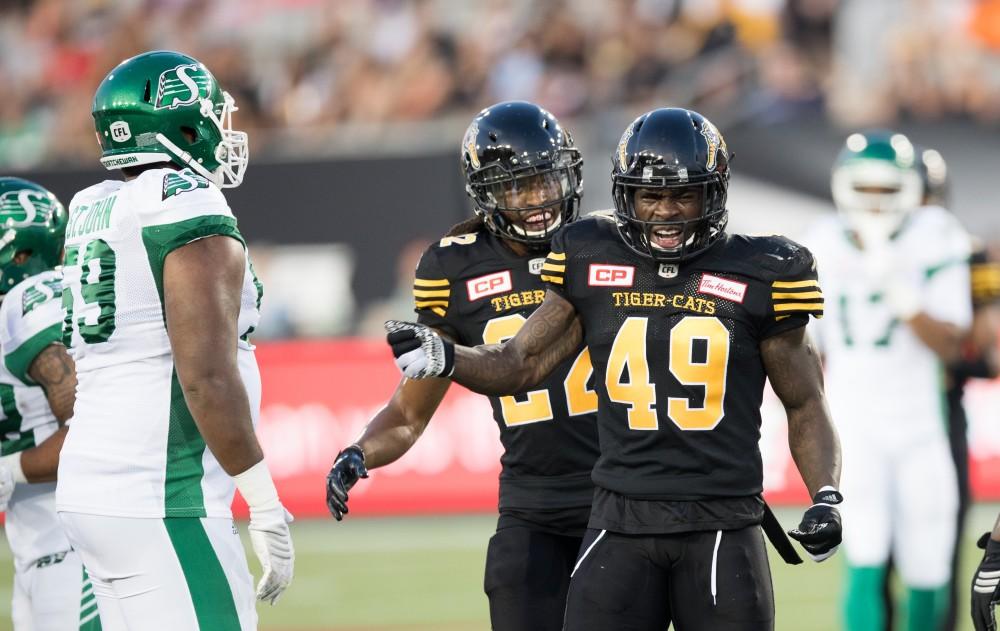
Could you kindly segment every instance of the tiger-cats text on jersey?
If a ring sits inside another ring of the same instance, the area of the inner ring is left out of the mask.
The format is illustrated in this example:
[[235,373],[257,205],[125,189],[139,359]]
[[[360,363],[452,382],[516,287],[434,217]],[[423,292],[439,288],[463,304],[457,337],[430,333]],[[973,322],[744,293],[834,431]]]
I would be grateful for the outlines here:
[[809,315],[822,316],[823,302],[812,254],[787,238],[725,235],[702,255],[679,263],[661,263],[633,252],[622,240],[612,217],[598,213],[574,223],[555,236],[543,273],[550,287],[571,302],[582,319],[586,345],[590,349],[599,397],[598,426],[602,451],[592,475],[597,488],[590,527],[639,534],[740,527],[759,522],[762,512],[762,465],[759,447],[762,398],[766,377],[760,350],[761,340],[806,324]]
[[[489,397],[505,451],[501,458],[500,491],[500,510],[527,511],[532,522],[546,521],[545,512],[576,508],[585,524],[594,489],[590,477],[598,452],[596,421],[597,397],[592,384],[593,373],[586,348],[581,347],[536,387],[512,396]],[[428,248],[418,266],[414,288],[415,303],[420,322],[442,331],[463,345],[496,344],[512,338],[543,300],[546,288],[541,278],[544,252],[518,256],[486,229],[468,234],[446,237]]]

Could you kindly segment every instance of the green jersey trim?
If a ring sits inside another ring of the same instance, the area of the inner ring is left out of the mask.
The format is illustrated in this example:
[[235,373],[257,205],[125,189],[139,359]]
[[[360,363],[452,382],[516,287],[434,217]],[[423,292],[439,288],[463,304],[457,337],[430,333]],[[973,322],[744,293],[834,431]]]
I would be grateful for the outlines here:
[[161,303],[161,312],[163,308],[163,267],[166,256],[174,250],[196,240],[212,236],[228,236],[234,238],[246,247],[245,242],[237,227],[235,218],[223,215],[207,215],[169,224],[163,224],[142,228],[142,238]]
[[964,264],[968,264],[968,258],[956,258],[954,259],[946,260],[932,267],[925,269],[924,274],[925,279],[929,279],[931,278],[943,270],[956,265]]
[[202,524],[197,518],[177,519],[166,518],[163,522],[182,570],[200,629],[218,631],[240,631],[241,627],[233,593],[220,561]]
[[101,621],[95,594],[88,574],[85,568],[82,568],[82,582],[80,612],[80,623],[78,631],[102,631]]
[[5,355],[4,362],[8,370],[25,385],[37,385],[28,374],[31,364],[41,351],[50,344],[60,342],[62,338],[62,322],[50,326],[37,333],[11,352]]
[[206,445],[186,404],[183,391],[174,368],[171,379],[171,396],[168,432],[164,503],[165,517],[207,517],[201,483],[204,474],[203,457]]

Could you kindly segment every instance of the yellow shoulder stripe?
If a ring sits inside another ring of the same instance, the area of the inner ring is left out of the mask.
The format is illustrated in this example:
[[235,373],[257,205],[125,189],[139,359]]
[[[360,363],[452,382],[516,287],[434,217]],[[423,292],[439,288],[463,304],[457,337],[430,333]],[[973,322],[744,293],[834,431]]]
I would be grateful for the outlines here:
[[566,266],[564,265],[559,265],[547,262],[543,264],[541,270],[546,271],[564,273]]
[[819,288],[818,280],[803,280],[799,281],[775,281],[771,284],[773,288],[789,289],[811,287]]
[[433,287],[446,287],[450,285],[449,280],[445,279],[422,279],[418,278],[414,280],[414,285],[424,288]]
[[448,301],[439,301],[441,300],[433,301],[419,301],[419,300],[415,302],[416,309],[417,308],[443,307],[446,308],[448,307]]
[[555,261],[563,261],[566,259],[566,255],[567,254],[553,251],[550,251],[547,258],[551,259]]
[[446,298],[450,296],[450,289],[434,290],[427,290],[413,289],[414,296],[418,298],[425,298],[442,297]]
[[785,299],[822,299],[823,295],[821,291],[811,291],[807,292],[772,292],[772,300]]
[[540,275],[541,280],[561,285],[564,284],[564,280],[562,277],[546,275]]
[[783,303],[774,305],[774,312],[797,311],[809,312],[812,311],[823,311],[823,302],[817,303]]
[[441,317],[445,317],[446,315],[446,310],[440,307],[432,307],[431,310],[433,312]]

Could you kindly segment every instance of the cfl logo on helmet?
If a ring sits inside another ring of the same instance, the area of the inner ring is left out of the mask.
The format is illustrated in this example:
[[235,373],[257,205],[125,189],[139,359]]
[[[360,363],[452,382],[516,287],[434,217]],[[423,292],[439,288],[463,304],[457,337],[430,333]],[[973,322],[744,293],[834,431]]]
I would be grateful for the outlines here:
[[466,282],[470,302],[488,296],[500,293],[508,292],[513,290],[511,275],[509,269],[475,278]]
[[132,137],[129,125],[126,121],[116,121],[110,125],[109,130],[112,140],[119,142],[123,142],[128,140]]
[[634,266],[628,266],[601,264],[591,264],[589,267],[588,278],[588,286],[603,286],[632,287],[634,279]]

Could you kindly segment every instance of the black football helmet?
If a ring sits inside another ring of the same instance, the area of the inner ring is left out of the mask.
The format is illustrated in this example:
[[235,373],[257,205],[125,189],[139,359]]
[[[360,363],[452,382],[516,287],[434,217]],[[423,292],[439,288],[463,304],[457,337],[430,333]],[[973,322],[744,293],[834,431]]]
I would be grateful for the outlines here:
[[[468,195],[474,200],[476,212],[482,215],[486,226],[498,236],[538,247],[546,247],[558,227],[577,218],[582,189],[582,158],[570,135],[553,115],[537,105],[522,101],[511,101],[497,104],[482,110],[468,127],[462,142],[461,159]],[[554,218],[547,214],[537,216],[540,229],[535,230],[503,214],[514,212],[527,219],[539,211],[559,214]],[[536,197],[529,190],[541,191],[545,199]]]
[[[660,108],[641,115],[626,128],[612,157],[612,190],[619,233],[628,246],[637,253],[661,261],[681,261],[703,252],[724,234],[728,219],[726,204],[729,178],[729,156],[724,138],[713,124],[697,112],[680,108]],[[702,212],[698,218],[689,220],[645,221],[639,219],[635,211],[635,193],[637,189],[662,188],[676,189],[700,186],[702,193]],[[682,229],[681,246],[669,249],[653,246],[651,239],[652,231],[665,227]]]

